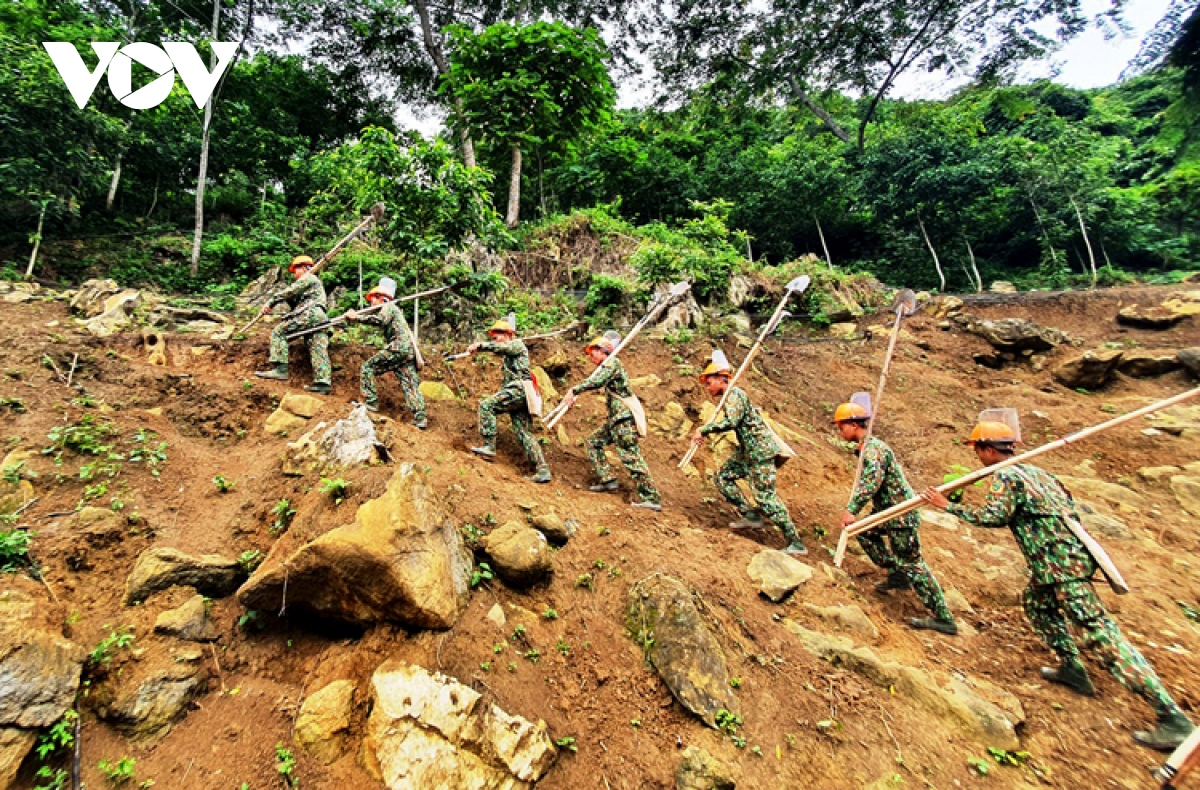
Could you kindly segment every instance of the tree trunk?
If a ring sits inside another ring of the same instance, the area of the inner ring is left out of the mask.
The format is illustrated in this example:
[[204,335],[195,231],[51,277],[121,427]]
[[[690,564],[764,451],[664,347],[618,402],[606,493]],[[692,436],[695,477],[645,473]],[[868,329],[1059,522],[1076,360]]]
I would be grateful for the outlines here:
[[973,281],[976,286],[977,293],[983,293],[983,284],[981,276],[977,266],[974,254],[968,238],[964,233],[963,238],[969,258],[971,271],[973,274]]
[[1085,244],[1087,250],[1090,268],[1091,284],[1093,288],[1097,285],[1098,277],[1096,261],[1094,253],[1080,209],[1074,197],[1075,196],[1071,196],[1070,201],[1076,215]]
[[515,228],[519,220],[521,173],[522,156],[519,144],[514,143],[511,147],[512,155],[509,196],[505,222],[508,228]]
[[118,153],[116,158],[110,183],[110,187],[106,199],[106,211],[111,211],[118,188],[122,170],[122,165],[123,153]]
[[925,242],[928,248],[931,253],[940,282],[940,292],[945,292],[946,288],[946,279],[938,256],[925,228],[922,218],[918,212],[917,216],[920,229]]
[[1034,200],[1030,194],[1029,199],[1035,214],[1036,219],[1041,230],[1051,256],[1052,265],[1057,265],[1057,252],[1054,247],[1044,223],[1042,217],[1040,210],[1035,200]]
[[817,216],[814,212],[812,215],[817,228],[820,240],[827,264],[830,269],[834,269],[832,259],[828,248],[821,224]]
[[[439,74],[444,78],[449,75],[450,69],[439,41],[435,38],[426,0],[413,0],[413,4],[418,13],[425,49],[433,61]],[[476,161],[472,138],[469,130],[462,119],[462,101],[456,97],[454,102],[459,115],[461,126],[459,130],[459,135],[464,164],[469,167],[476,167]]]
[[158,197],[159,185],[159,177],[156,173],[156,181],[150,206],[146,214],[144,219],[149,220],[150,217],[156,206]]
[[816,103],[800,85],[794,76],[789,74],[787,78],[790,86],[797,99],[816,115],[837,138],[846,143],[851,142],[851,137],[833,118],[826,110]]
[[[201,245],[204,227],[204,199],[206,184],[209,154],[210,134],[214,98],[211,94],[206,103],[203,124],[201,151],[196,191],[195,222],[190,272],[194,278],[198,273]],[[219,29],[220,0],[214,0],[213,17],[212,41],[218,41]],[[210,52],[210,71],[216,68],[216,52]]]
[[31,277],[36,261],[42,238],[42,234],[44,223],[44,218],[50,201],[43,201],[41,210],[39,216],[37,230],[33,238],[33,247],[27,268],[25,274],[26,279]]

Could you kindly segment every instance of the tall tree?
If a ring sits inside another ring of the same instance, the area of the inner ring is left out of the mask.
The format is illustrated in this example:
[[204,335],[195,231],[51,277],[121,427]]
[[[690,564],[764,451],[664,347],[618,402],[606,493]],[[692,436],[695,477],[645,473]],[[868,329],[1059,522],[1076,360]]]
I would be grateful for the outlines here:
[[537,148],[543,151],[560,151],[609,118],[615,101],[615,89],[605,66],[609,53],[594,29],[577,30],[558,22],[539,22],[524,26],[498,22],[477,35],[461,27],[452,31],[451,70],[441,89],[461,103],[461,114],[455,122],[477,129],[511,151],[510,187],[505,222],[511,228],[518,224],[523,149]]

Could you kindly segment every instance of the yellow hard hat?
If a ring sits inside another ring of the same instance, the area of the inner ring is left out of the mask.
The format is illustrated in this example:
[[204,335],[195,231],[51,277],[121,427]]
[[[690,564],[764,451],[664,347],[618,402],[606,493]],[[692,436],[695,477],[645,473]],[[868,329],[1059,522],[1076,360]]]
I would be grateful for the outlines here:
[[710,362],[699,376],[699,380],[703,383],[709,376],[723,376],[730,379],[732,372],[732,368],[727,363],[723,365],[715,362]]
[[585,353],[589,353],[594,349],[598,349],[603,351],[607,354],[611,354],[615,347],[611,339],[605,336],[599,336],[591,341],[584,349]]
[[841,404],[836,408],[833,419],[834,423],[861,421],[865,421],[869,419],[870,415],[866,407],[859,403],[851,402]]
[[488,330],[488,334],[499,333],[504,333],[515,334],[515,328],[510,322],[504,319],[500,319],[493,323]]
[[312,257],[308,255],[299,255],[294,257],[288,267],[289,272],[295,272],[296,269],[302,266],[308,266],[310,267],[314,265],[314,261]]
[[981,421],[973,429],[967,444],[973,446],[977,444],[994,445],[1011,445],[1017,443],[1017,436],[1012,427],[1006,423],[995,421]]

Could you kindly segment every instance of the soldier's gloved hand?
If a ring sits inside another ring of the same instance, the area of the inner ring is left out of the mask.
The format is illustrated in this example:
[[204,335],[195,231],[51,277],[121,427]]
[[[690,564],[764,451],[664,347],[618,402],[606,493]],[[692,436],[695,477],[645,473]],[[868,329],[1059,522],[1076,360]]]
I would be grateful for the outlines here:
[[857,516],[847,510],[843,514],[841,521],[841,526],[843,529],[857,521]]
[[577,395],[574,388],[570,388],[565,394],[564,398],[567,404],[567,408],[573,407],[577,399]]
[[264,304],[259,312],[259,316],[265,316],[271,311],[272,305],[268,304]]
[[702,443],[704,439],[704,437],[698,428],[693,433],[691,441],[698,445]]
[[480,343],[471,343],[466,350],[468,354],[474,354],[479,351]]
[[358,315],[357,311],[353,309],[348,309],[344,315],[344,317],[347,321],[354,322],[358,320]]

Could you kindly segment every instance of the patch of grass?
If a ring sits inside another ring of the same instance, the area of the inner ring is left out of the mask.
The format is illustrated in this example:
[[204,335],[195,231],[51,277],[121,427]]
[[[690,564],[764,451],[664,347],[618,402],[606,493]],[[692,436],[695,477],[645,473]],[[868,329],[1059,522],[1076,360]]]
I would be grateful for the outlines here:
[[14,413],[26,413],[28,410],[24,402],[21,398],[9,397],[0,398],[0,407],[6,407]]
[[237,559],[237,563],[246,575],[251,575],[262,562],[264,558],[262,552],[257,549],[249,549],[242,552]]
[[297,760],[291,750],[284,748],[283,743],[277,743],[275,748],[276,760],[276,767],[277,771],[282,778],[285,785],[293,788],[298,787],[298,780],[293,774],[297,764]]
[[109,633],[88,655],[88,663],[94,667],[105,666],[111,662],[115,651],[129,648],[134,642],[134,633],[132,627],[126,625],[116,629],[107,626]]
[[576,582],[576,587],[583,588],[590,590],[594,590],[594,580],[592,574],[588,573],[584,573],[579,575]]
[[571,646],[563,640],[559,639],[554,648],[559,651],[564,657],[569,657],[571,652]]
[[62,426],[56,426],[49,431],[47,435],[50,445],[41,451],[45,454],[56,454],[60,457],[63,450],[70,450],[81,455],[101,456],[111,453],[114,447],[112,441],[119,433],[111,421],[96,419],[94,415],[89,414],[83,416],[78,423]]
[[101,760],[98,765],[99,770],[103,773],[108,783],[113,786],[122,786],[134,780],[135,759],[130,757],[126,756],[113,763],[105,759]]
[[348,492],[349,484],[345,479],[339,477],[334,479],[322,478],[319,485],[319,491],[331,497],[335,505],[340,504],[346,497]]
[[287,499],[280,499],[272,508],[271,512],[275,517],[273,524],[268,529],[269,534],[276,537],[286,531],[295,515],[296,511]]
[[26,465],[26,461],[21,461],[14,464],[4,467],[0,475],[4,481],[12,485],[18,485],[21,479],[22,470]]

